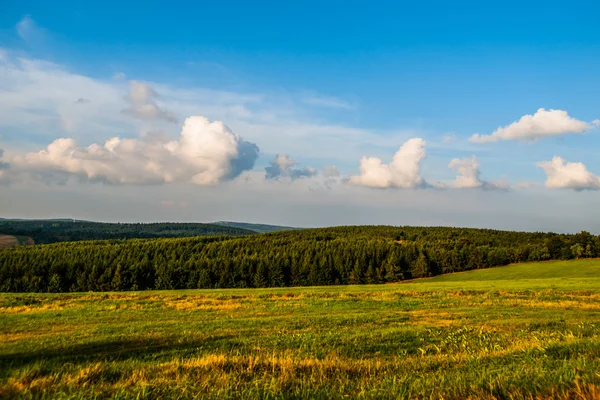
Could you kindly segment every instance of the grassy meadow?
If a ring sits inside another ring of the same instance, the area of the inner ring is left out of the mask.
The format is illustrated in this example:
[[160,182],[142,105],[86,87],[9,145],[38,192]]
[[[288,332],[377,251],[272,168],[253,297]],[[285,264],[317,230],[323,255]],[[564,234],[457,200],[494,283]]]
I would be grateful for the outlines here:
[[298,288],[199,290],[58,294],[0,294],[0,398],[117,398],[121,399],[190,398],[350,398],[517,399],[560,398],[587,399],[600,398],[600,260],[533,263],[440,276],[433,278],[394,284]]

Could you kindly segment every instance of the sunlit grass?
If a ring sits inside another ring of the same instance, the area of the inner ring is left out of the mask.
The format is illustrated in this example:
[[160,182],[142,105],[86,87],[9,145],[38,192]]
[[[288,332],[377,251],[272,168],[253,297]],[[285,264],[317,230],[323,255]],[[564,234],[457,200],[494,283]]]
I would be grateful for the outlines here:
[[396,284],[331,287],[165,291],[63,294],[0,294],[0,398],[89,398],[98,397],[133,398],[454,398],[600,398],[600,260],[528,264],[442,276],[431,279]]

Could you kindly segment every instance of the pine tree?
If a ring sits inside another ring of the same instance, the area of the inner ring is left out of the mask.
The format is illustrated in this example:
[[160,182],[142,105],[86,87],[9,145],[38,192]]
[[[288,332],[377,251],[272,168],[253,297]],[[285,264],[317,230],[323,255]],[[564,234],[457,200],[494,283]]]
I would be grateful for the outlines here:
[[366,273],[366,282],[370,284],[373,284],[377,282],[376,272],[373,266],[373,263],[371,262],[368,267]]
[[358,259],[355,263],[354,267],[350,274],[349,279],[349,283],[352,284],[360,284],[362,283],[362,279],[361,266],[359,261]]

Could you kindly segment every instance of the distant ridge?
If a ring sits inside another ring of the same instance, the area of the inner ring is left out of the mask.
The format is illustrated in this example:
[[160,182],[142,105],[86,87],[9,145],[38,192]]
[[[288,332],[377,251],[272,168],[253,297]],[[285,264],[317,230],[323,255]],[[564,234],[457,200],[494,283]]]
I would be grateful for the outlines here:
[[274,225],[264,224],[246,223],[242,222],[222,221],[218,221],[213,223],[213,224],[217,225],[250,230],[259,233],[264,233],[284,231],[291,230],[299,230],[304,228]]
[[40,244],[69,241],[150,238],[167,238],[218,235],[240,236],[257,234],[257,231],[233,226],[203,223],[115,223],[93,222],[70,219],[0,219],[0,235],[6,235],[5,242],[14,244],[14,239],[7,238],[8,236],[32,238],[35,243]]
[[18,222],[29,221],[33,221],[54,222],[92,222],[90,221],[82,220],[78,220],[70,218],[32,218],[26,219],[28,218],[1,218],[0,216],[0,221],[10,222],[14,221]]

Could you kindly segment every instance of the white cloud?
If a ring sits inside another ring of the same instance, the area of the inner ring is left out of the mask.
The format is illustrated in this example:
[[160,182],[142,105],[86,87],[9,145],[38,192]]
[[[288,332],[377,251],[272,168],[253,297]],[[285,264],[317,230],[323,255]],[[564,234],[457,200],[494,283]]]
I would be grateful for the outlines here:
[[269,166],[265,168],[266,176],[265,174],[266,179],[290,178],[292,180],[303,178],[309,178],[317,175],[317,171],[313,168],[294,168],[292,167],[298,164],[292,160],[287,154],[277,154],[273,162],[272,160]]
[[354,175],[349,178],[349,183],[356,185],[377,188],[415,188],[423,185],[424,181],[420,174],[420,162],[425,158],[426,154],[425,148],[426,142],[420,138],[412,138],[402,145],[389,164],[384,164],[380,158],[363,156],[360,162],[360,175]]
[[125,78],[126,77],[125,73],[121,72],[116,72],[118,73],[113,74],[112,79],[117,80],[121,80]]
[[[0,129],[18,140],[20,145],[37,149],[58,137],[73,137],[79,144],[102,143],[112,137],[137,137],[151,131],[165,131],[174,138],[178,134],[174,124],[164,119],[151,120],[131,117],[120,111],[132,107],[124,98],[130,89],[126,82],[112,79],[98,80],[73,72],[66,66],[32,58],[18,58],[14,52],[7,50],[5,59],[0,61]],[[421,136],[421,130],[407,130],[379,131],[333,124],[314,119],[306,109],[297,108],[297,98],[286,93],[242,93],[194,87],[183,87],[157,82],[146,83],[161,96],[155,102],[161,110],[168,110],[180,116],[193,115],[204,115],[213,120],[224,120],[236,132],[243,132],[246,140],[261,144],[261,148],[266,154],[291,153],[322,160],[323,165],[329,163],[348,166],[363,155],[366,148],[383,148],[393,146],[411,137]],[[90,101],[84,104],[76,102],[80,98]]]
[[450,188],[459,189],[480,188],[486,190],[506,190],[510,188],[510,184],[504,179],[493,181],[488,181],[481,178],[480,165],[477,158],[474,154],[471,158],[460,159],[456,158],[451,160],[448,166],[450,168],[457,174],[455,180],[449,183],[438,183],[433,185],[439,188]]
[[540,108],[534,115],[526,115],[522,117],[517,121],[505,127],[500,127],[490,135],[486,135],[474,134],[468,141],[475,143],[482,143],[495,142],[507,140],[526,141],[534,141],[542,138],[575,133],[581,133],[591,129],[591,125],[586,122],[575,119],[569,116],[566,111]]
[[472,158],[462,159],[452,159],[448,166],[458,174],[455,180],[451,185],[452,187],[459,188],[477,188],[483,186],[484,182],[481,180],[480,175],[479,164],[477,158],[473,154]]
[[597,126],[600,126],[600,119],[597,119],[593,121],[593,124]]
[[211,122],[204,117],[194,116],[186,119],[179,140],[162,141],[149,138],[133,139],[111,138],[104,145],[94,144],[87,147],[79,147],[74,139],[66,138],[57,139],[42,151],[14,157],[12,161],[14,173],[21,173],[33,175],[48,181],[60,180],[65,181],[72,176],[87,181],[115,184],[155,184],[179,182],[189,182],[200,185],[213,185],[225,180],[238,176],[241,172],[252,168],[258,156],[258,147],[242,139],[220,121]]
[[124,98],[129,102],[129,107],[121,111],[122,112],[137,118],[148,120],[162,119],[171,122],[177,122],[177,118],[173,113],[164,110],[155,102],[159,95],[148,83],[144,82],[130,81],[130,89],[129,94]]
[[[120,111],[125,105],[122,99],[126,87],[106,83],[70,72],[60,65],[44,61],[24,58],[16,58],[9,52],[6,58],[0,61],[0,126],[6,131],[13,132],[15,136],[21,133],[37,137],[45,136],[55,138],[67,134],[94,139],[107,139],[106,135],[122,135],[135,130],[135,126]],[[81,108],[81,103],[76,103],[79,98],[87,99],[92,103]]]
[[554,156],[551,161],[538,162],[536,165],[544,170],[547,177],[545,184],[547,188],[568,188],[577,190],[592,189],[600,189],[600,177],[588,171],[585,165],[580,162],[566,162],[562,157]]

